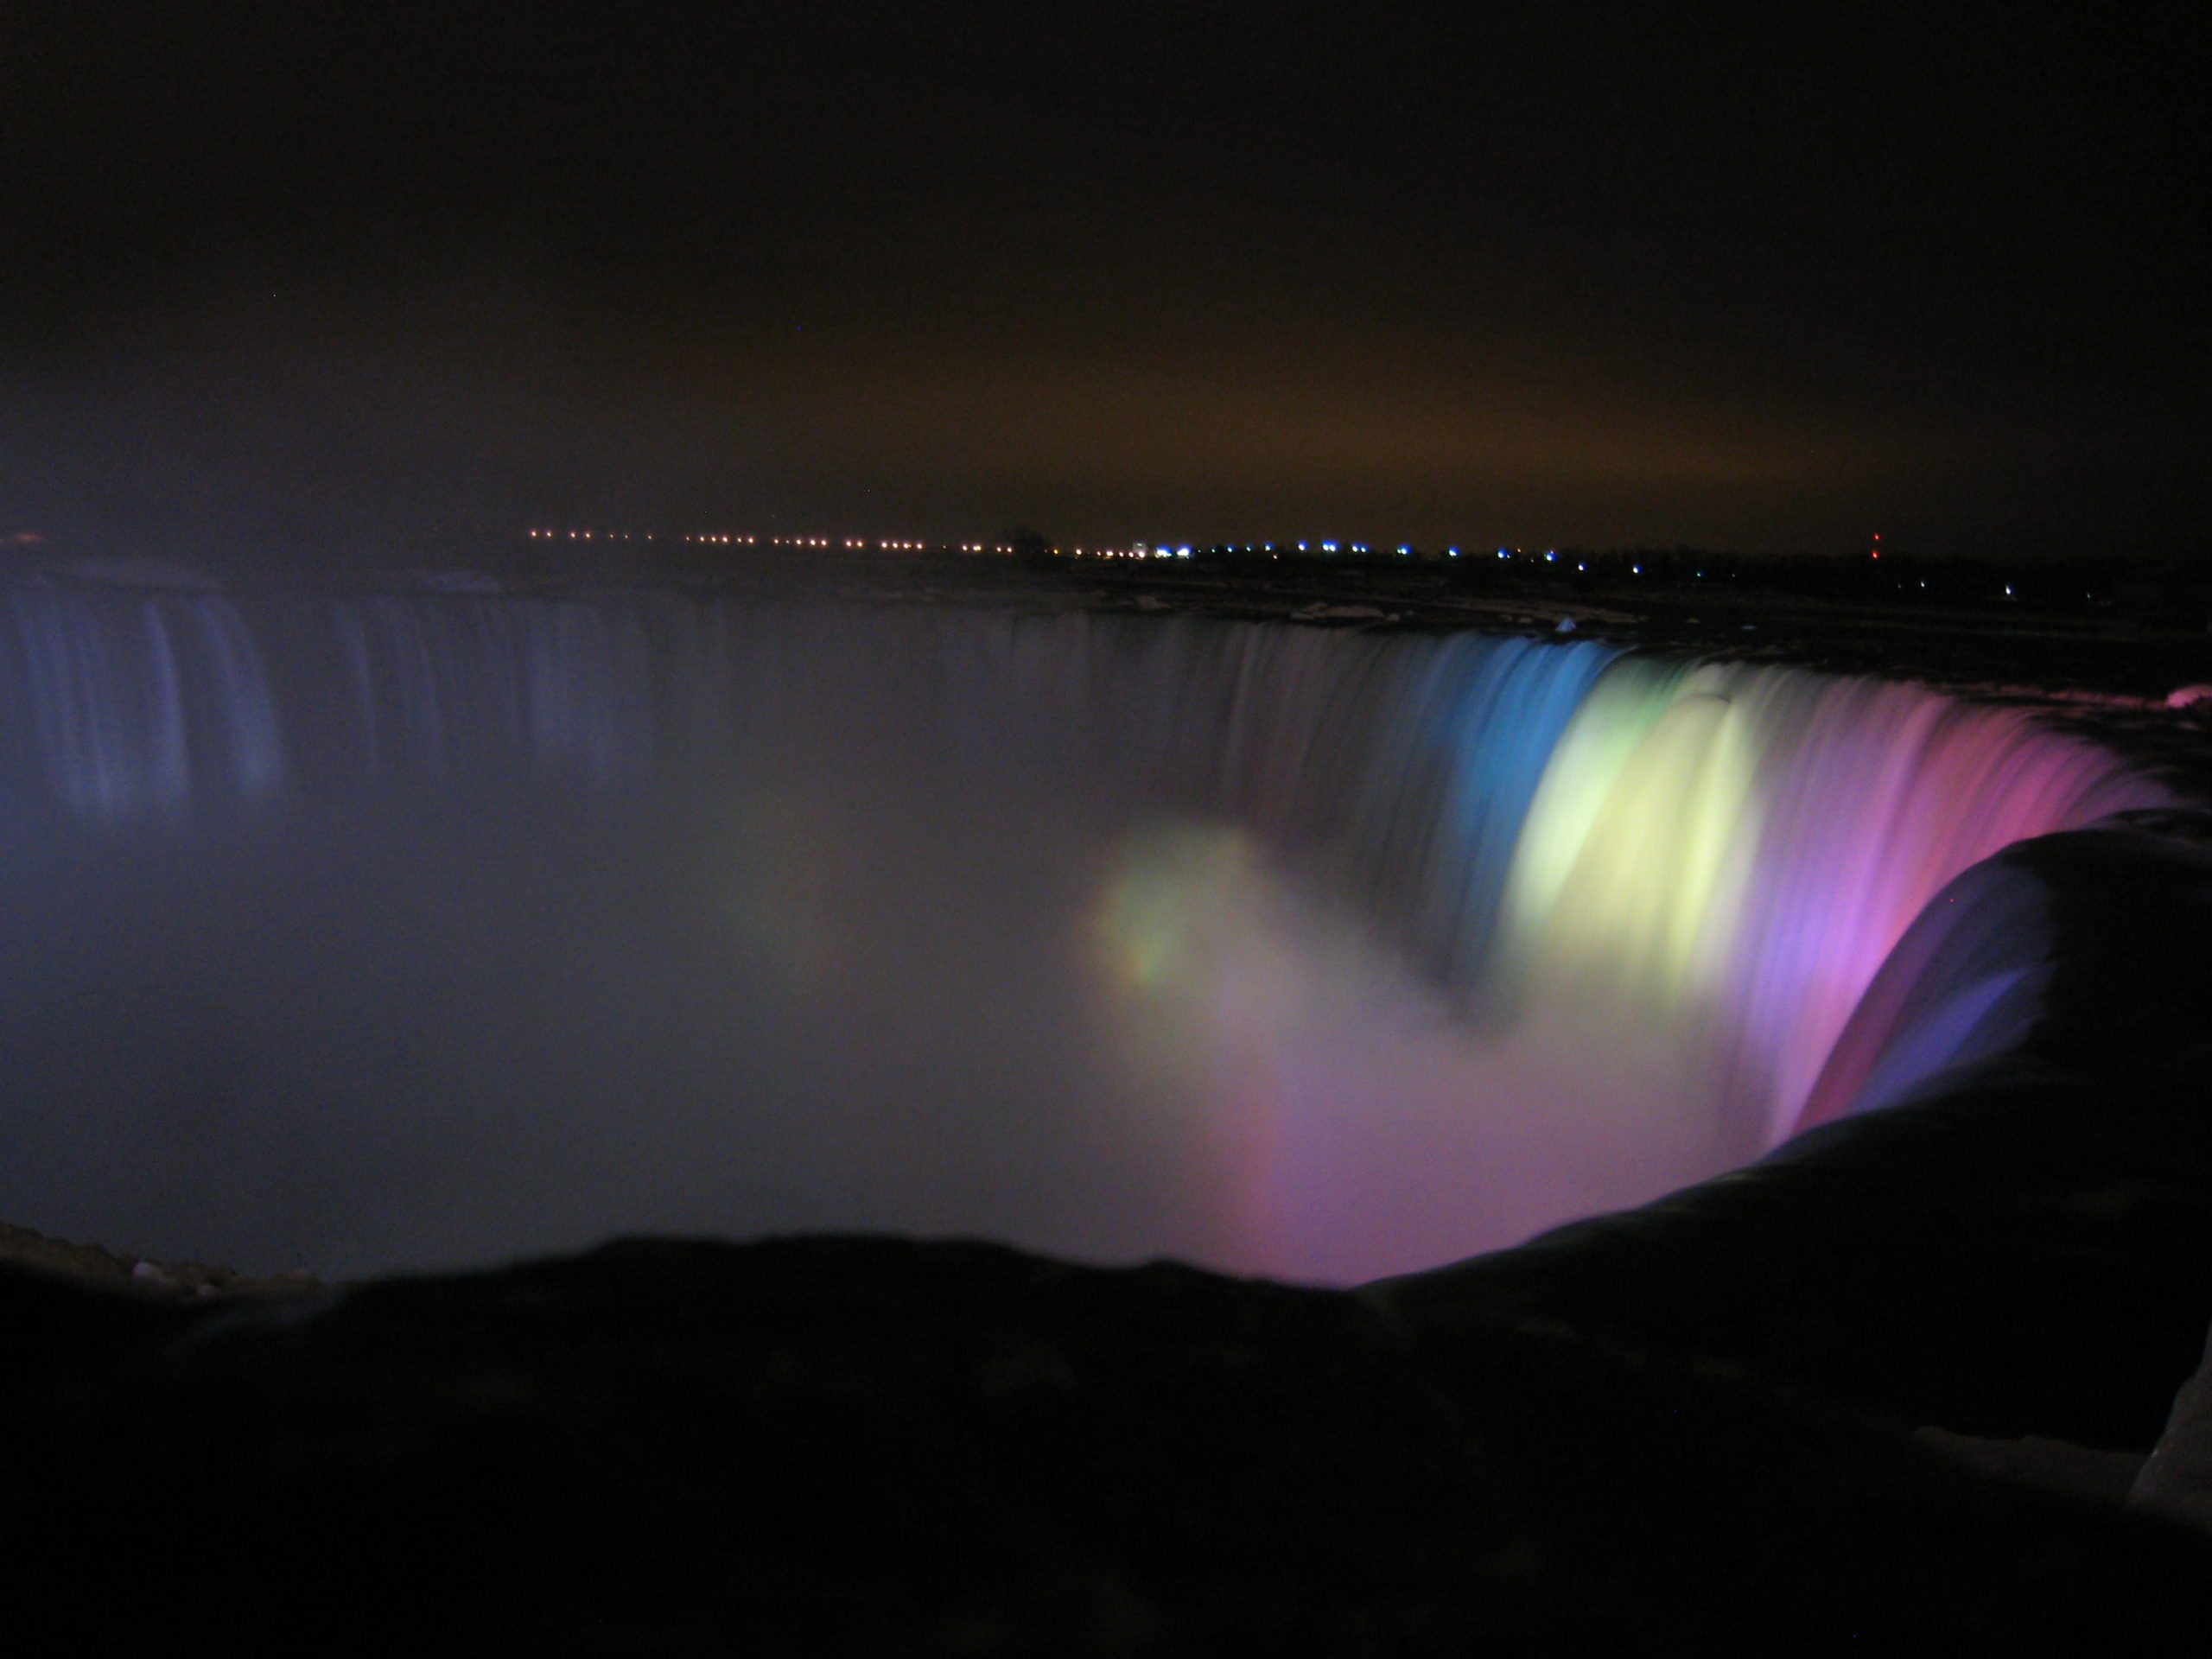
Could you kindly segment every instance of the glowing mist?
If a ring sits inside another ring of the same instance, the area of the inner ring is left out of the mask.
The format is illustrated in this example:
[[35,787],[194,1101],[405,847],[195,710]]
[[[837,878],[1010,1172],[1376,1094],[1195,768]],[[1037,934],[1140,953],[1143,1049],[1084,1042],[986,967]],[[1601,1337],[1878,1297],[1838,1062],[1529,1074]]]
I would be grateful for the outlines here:
[[1422,1267],[1731,1167],[1816,1116],[1908,1092],[1915,1077],[2017,1032],[2034,990],[2032,905],[1985,905],[2009,945],[1917,944],[1841,1046],[1853,1012],[1931,899],[2005,844],[2164,798],[2110,756],[1999,710],[1897,684],[1635,656],[1589,642],[1364,635],[1193,620],[606,593],[152,591],[57,577],[8,588],[0,618],[0,1215],[65,1233],[345,1273],[573,1247],[613,1230],[876,1227],[984,1234],[1103,1260],[1156,1254],[1335,1281]]

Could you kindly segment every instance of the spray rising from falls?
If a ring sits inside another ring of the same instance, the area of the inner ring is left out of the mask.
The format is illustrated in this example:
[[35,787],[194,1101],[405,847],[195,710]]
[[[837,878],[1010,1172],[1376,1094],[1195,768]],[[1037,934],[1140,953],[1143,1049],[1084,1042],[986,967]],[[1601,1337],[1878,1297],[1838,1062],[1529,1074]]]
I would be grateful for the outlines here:
[[1913,947],[1949,976],[1938,1019],[1887,976],[1888,1017],[1846,1027],[1893,949],[1944,886],[2007,844],[2164,798],[2110,756],[1998,709],[1904,685],[1630,655],[1594,643],[1361,635],[1172,619],[710,600],[666,593],[160,593],[58,578],[8,589],[0,619],[0,776],[8,852],[0,1212],[63,1230],[353,1270],[564,1247],[622,1227],[887,1226],[980,1232],[1103,1258],[1169,1251],[1236,1267],[1338,1280],[1421,1267],[1733,1166],[1786,1138],[1817,1091],[1816,1116],[1885,1098],[2021,1023],[2034,930],[2002,905],[2006,950]]

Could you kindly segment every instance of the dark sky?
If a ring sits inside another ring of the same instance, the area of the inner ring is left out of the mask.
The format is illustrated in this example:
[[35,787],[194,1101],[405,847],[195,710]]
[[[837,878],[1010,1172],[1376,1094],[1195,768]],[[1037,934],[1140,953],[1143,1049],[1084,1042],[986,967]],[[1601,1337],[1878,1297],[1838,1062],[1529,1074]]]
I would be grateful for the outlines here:
[[715,7],[75,3],[0,9],[0,525],[155,540],[257,536],[340,548],[398,529],[557,522],[961,537],[1027,521],[1064,540],[1324,536],[1858,551],[1869,536],[1932,550],[2201,546],[2209,512],[2206,61],[2184,48],[2190,8],[1928,9],[1895,25],[1790,9],[1468,7],[1450,22],[1400,7],[815,4]]

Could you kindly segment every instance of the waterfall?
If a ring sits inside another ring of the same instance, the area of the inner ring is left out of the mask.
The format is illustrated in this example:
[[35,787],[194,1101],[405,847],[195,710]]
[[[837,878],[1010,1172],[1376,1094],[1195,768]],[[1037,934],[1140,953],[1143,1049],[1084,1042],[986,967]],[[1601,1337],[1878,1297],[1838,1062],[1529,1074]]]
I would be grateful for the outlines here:
[[258,796],[279,786],[281,768],[270,689],[238,608],[226,600],[198,594],[116,595],[95,589],[31,588],[8,594],[9,626],[0,630],[0,761],[15,787],[41,791],[87,817],[105,817],[183,810],[196,797],[225,792]]
[[[74,950],[168,1058],[113,1085],[159,1093],[179,1056],[226,1134],[322,1134],[254,1120],[289,1086],[331,1140],[308,1160],[333,1192],[384,1180],[416,1205],[463,1205],[453,1171],[392,1136],[470,1141],[458,1164],[516,1155],[541,1096],[537,1134],[623,1150],[624,1116],[684,1149],[618,1192],[556,1158],[535,1179],[594,1193],[555,1225],[388,1230],[376,1263],[548,1243],[625,1225],[909,1224],[1111,1255],[1173,1248],[1236,1266],[1338,1279],[1425,1263],[1662,1189],[1776,1146],[1802,1124],[1908,1089],[2033,1014],[2033,903],[1974,899],[1969,871],[2012,842],[2163,802],[2165,792],[2095,747],[1917,686],[1657,658],[1586,641],[1386,635],[1179,618],[702,597],[648,589],[578,593],[153,591],[44,580],[7,589],[0,630],[0,789],[17,891],[7,938],[20,963]],[[0,1199],[35,1205],[42,1190],[100,1178],[99,1137],[60,1122],[65,1112],[162,1116],[162,1137],[191,1135],[175,1103],[90,1103],[30,1012],[1,1030],[11,1128],[0,1129]],[[210,990],[226,950],[276,982],[289,960],[321,988],[309,1036],[244,1034],[257,1016]],[[431,1124],[399,1107],[381,1129],[376,1106],[321,1069],[375,1049],[368,1071],[429,1095],[495,1096],[503,1128]],[[834,1087],[992,1093],[992,1044],[1024,1075],[936,1144],[930,1112],[958,1102],[906,1097],[893,1128],[824,1102]],[[1995,967],[1915,921],[1949,887],[1941,913],[2001,912]],[[170,931],[168,965],[141,977],[123,940],[124,888]],[[1067,1223],[1084,1179],[1136,1184],[1116,1214]],[[479,1039],[449,1010],[409,1014],[442,981],[486,1013]],[[92,1020],[42,981],[18,999],[44,1018]],[[1031,1154],[1059,1173],[1010,1198]],[[226,944],[238,911],[262,912],[248,944]],[[667,937],[623,932],[629,902]],[[83,893],[62,915],[29,884]]]

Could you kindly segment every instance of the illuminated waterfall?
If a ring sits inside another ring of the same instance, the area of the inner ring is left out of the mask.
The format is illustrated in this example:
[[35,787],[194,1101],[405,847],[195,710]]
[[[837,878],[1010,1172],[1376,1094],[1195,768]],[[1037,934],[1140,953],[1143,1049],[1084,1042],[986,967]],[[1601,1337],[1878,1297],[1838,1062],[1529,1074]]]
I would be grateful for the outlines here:
[[1838,1034],[1893,946],[1946,882],[2012,842],[2164,801],[2164,793],[2094,747],[2052,736],[2020,711],[1967,705],[1910,685],[1827,677],[1790,669],[1624,663],[1600,682],[1556,749],[1520,838],[1506,899],[1522,973],[1579,976],[1667,1019],[1721,1021],[1737,1043],[1735,1088],[1758,1099],[1769,1145],[1788,1134]]
[[201,594],[113,595],[97,588],[29,588],[8,594],[8,626],[0,636],[0,760],[17,788],[42,791],[91,818],[184,810],[194,798],[228,791],[257,796],[277,788],[281,776],[276,721],[268,687],[238,607],[226,600]]
[[[677,1211],[610,1198],[563,1223],[584,1235],[632,1224],[882,1224],[1020,1233],[1022,1242],[1106,1254],[1170,1249],[1237,1266],[1340,1280],[1421,1265],[1754,1157],[1814,1117],[1897,1095],[1916,1077],[2020,1030],[2035,989],[2033,902],[1991,901],[2004,948],[1899,941],[1942,889],[2006,844],[2164,799],[2159,787],[2017,710],[1967,705],[1915,686],[1633,655],[1590,642],[1370,635],[1181,619],[709,599],[640,590],[539,597],[486,593],[140,591],[57,578],[8,588],[0,630],[0,786],[13,845],[130,870],[182,833],[281,849],[365,813],[404,864],[421,812],[466,828],[476,790],[543,800],[706,801],[646,859],[715,839],[693,909],[737,937],[703,944],[664,996],[733,1007],[749,1037],[691,1036],[731,1098],[747,1096],[750,1053],[868,982],[880,931],[861,875],[907,857],[888,822],[932,790],[989,804],[944,810],[1028,858],[1039,837],[1065,842],[1065,860],[1036,859],[1054,950],[976,993],[940,993],[965,1064],[1021,1025],[990,1013],[1047,971],[1076,975],[1090,1036],[1035,1064],[1040,1076],[1120,1075],[1112,1124],[1039,1152],[1080,1174],[1088,1158],[1174,1186],[1156,1240],[996,1205],[1020,1172],[950,1158],[938,1188],[978,1200],[696,1202]],[[811,1141],[786,1161],[856,1191],[893,1177]],[[992,914],[982,851],[944,912]],[[548,891],[588,894],[610,866],[559,868]],[[768,1192],[767,1150],[715,1146]],[[329,950],[372,925],[317,913]],[[979,947],[914,944],[920,973]],[[1883,1004],[1837,1046],[1871,985]],[[580,1041],[571,1018],[543,1033],[554,1049]]]

